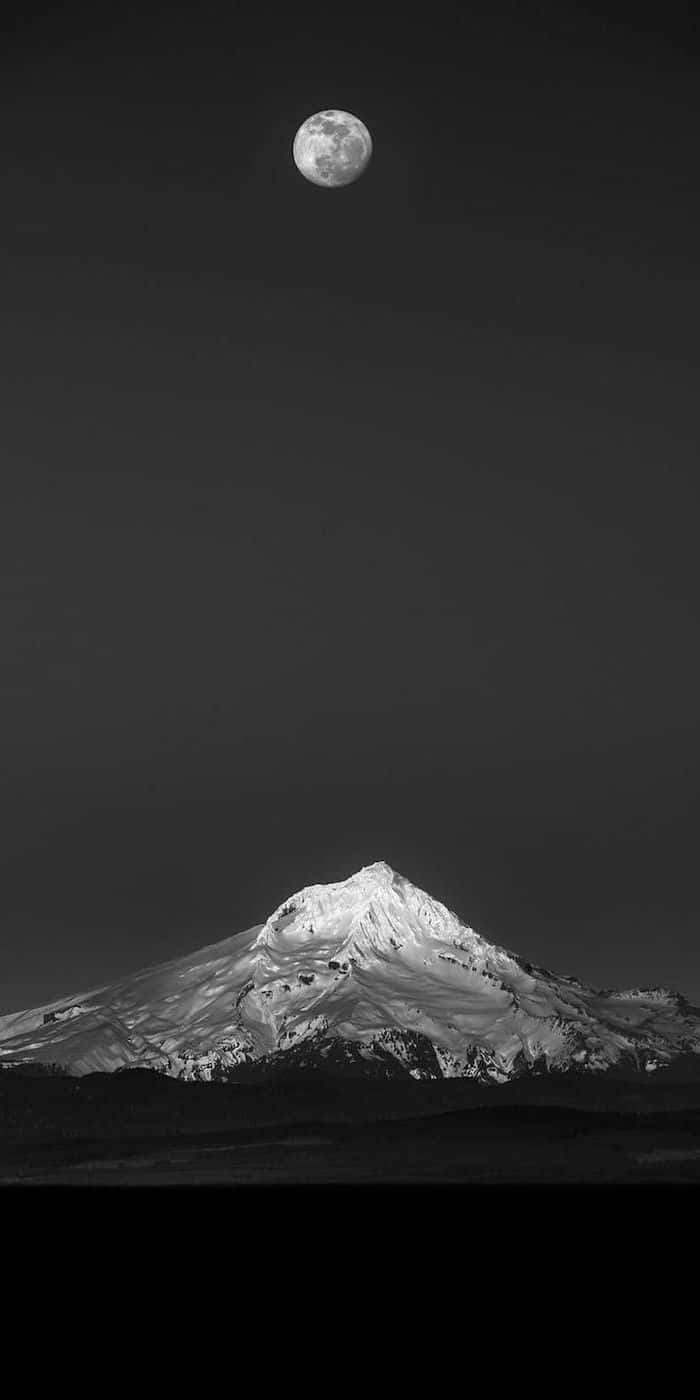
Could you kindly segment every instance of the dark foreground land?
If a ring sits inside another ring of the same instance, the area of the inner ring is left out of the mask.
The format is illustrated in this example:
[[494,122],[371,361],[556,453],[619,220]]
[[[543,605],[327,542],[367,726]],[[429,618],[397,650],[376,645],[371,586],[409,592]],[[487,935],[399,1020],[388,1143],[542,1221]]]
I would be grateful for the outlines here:
[[0,1185],[139,1185],[474,1184],[577,1184],[700,1183],[700,1082],[630,1082],[553,1075],[490,1088],[463,1081],[386,1082],[303,1080],[281,1083],[181,1083],[147,1071],[91,1075],[79,1080],[61,1076],[29,1077],[8,1071],[0,1072]]

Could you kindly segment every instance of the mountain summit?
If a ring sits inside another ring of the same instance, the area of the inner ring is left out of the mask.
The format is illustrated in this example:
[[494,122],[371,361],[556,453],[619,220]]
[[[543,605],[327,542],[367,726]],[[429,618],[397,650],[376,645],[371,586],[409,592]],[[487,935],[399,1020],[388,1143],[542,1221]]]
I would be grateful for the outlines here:
[[264,923],[185,957],[140,972],[112,984],[38,1008],[0,1017],[0,1065],[56,1064],[75,1074],[143,1065],[183,1078],[237,1077],[248,1066],[263,1072],[293,1067],[416,1077],[465,1076],[497,1082],[540,1070],[604,1072],[622,1064],[650,1072],[688,1053],[700,1053],[700,1013],[677,994],[660,988],[605,992],[534,966],[486,940],[443,905],[380,861],[335,884],[309,885],[284,901]]

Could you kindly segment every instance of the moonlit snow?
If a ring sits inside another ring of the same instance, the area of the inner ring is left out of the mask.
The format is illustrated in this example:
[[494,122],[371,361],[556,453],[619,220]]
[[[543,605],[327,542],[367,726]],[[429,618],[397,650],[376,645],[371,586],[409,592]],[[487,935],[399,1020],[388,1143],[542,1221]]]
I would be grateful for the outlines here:
[[0,1018],[0,1066],[36,1062],[61,1065],[76,1075],[131,1066],[152,1067],[183,1078],[207,1078],[271,1056],[315,1068],[336,1057],[380,1065],[384,1073],[431,1077],[469,1076],[498,1083],[531,1069],[603,1071],[623,1061],[650,1072],[685,1052],[700,1052],[700,1014],[666,989],[597,991],[572,978],[551,974],[488,942],[437,901],[379,861],[340,883],[308,886],[282,903],[264,923],[193,953],[97,989]]

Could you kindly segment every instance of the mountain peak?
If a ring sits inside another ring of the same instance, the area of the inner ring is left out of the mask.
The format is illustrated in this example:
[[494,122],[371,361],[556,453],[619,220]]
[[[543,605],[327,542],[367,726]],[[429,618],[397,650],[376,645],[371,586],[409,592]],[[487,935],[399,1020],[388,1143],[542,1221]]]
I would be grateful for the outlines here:
[[272,914],[260,930],[255,946],[268,954],[275,964],[292,956],[298,957],[302,947],[306,956],[337,957],[341,954],[362,961],[371,952],[391,956],[407,945],[419,950],[426,943],[452,941],[455,937],[465,938],[481,950],[489,946],[444,906],[395,871],[387,862],[378,861],[360,869],[343,881],[307,886],[285,900]]
[[386,862],[379,860],[361,868],[339,884],[349,891],[355,891],[360,895],[389,890],[395,885],[399,886],[408,882]]
[[387,893],[394,887],[409,885],[404,877],[397,874],[387,862],[377,861],[361,868],[342,881],[306,886],[286,898],[273,912],[267,921],[266,926],[274,924],[291,914],[303,911],[309,914],[313,908],[326,910],[335,907],[363,904]]
[[374,880],[381,884],[393,880],[397,874],[387,862],[380,860],[363,867],[350,878],[355,879],[361,876],[365,876]]
[[[403,881],[404,877],[395,872],[387,862],[380,860],[362,867],[349,876],[345,880],[332,883],[319,888],[339,889],[343,888],[361,890],[368,890],[374,888],[388,888],[396,880]],[[310,888],[318,888],[317,885]]]

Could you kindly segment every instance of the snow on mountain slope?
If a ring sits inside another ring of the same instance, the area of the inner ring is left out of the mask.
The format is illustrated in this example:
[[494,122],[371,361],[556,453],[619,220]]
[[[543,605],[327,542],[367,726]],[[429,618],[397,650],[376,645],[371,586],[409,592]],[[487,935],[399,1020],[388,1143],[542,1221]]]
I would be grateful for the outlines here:
[[533,966],[483,939],[444,906],[379,861],[340,883],[309,886],[284,902],[263,924],[194,953],[84,994],[0,1018],[0,1066],[30,1061],[63,1065],[75,1074],[146,1065],[178,1076],[208,1078],[249,1062],[331,1065],[339,1060],[377,1066],[382,1072],[428,1076],[469,1076],[501,1082],[523,1072],[545,1069],[604,1071],[624,1061],[650,1071],[684,1053],[700,1053],[700,1014],[665,988],[601,991]]

